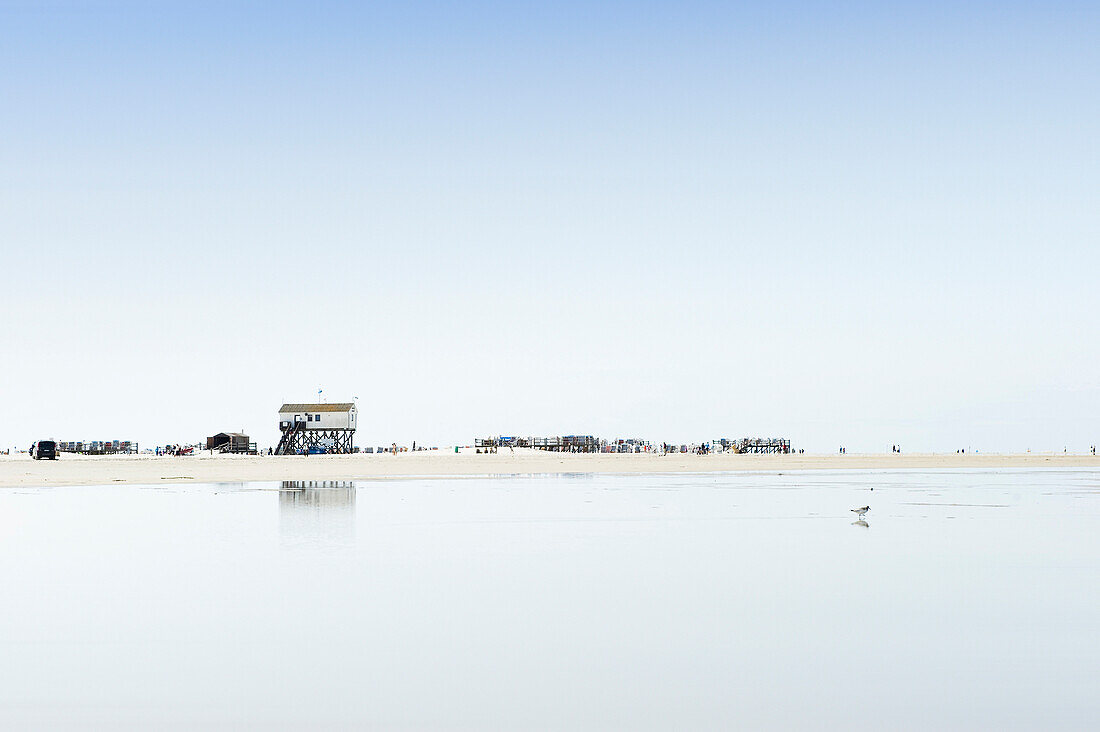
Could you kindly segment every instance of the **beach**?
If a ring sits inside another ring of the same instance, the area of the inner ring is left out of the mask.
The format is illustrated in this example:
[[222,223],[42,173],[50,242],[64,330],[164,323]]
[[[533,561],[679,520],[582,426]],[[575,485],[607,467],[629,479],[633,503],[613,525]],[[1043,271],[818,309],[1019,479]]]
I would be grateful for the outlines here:
[[436,450],[404,453],[296,456],[255,456],[199,454],[181,457],[161,457],[146,455],[96,457],[64,454],[56,461],[33,461],[25,455],[0,456],[0,487],[204,483],[299,480],[328,480],[399,479],[417,477],[535,475],[563,473],[610,474],[740,472],[778,472],[800,470],[910,470],[969,468],[1100,468],[1100,456],[1053,453],[997,454],[847,454],[843,455],[777,454],[770,455],[722,454],[572,454],[523,449],[490,454]]

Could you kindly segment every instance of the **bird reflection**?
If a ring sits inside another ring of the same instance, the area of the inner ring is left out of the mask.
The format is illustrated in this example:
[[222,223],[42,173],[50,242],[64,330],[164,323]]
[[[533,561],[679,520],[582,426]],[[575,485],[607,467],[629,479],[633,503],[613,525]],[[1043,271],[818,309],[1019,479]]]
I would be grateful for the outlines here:
[[355,513],[356,492],[355,483],[348,481],[284,481],[279,492],[280,522],[280,533],[284,541],[297,543],[336,544],[353,543],[355,538]]
[[852,523],[853,526],[859,526],[865,528],[869,528],[869,523],[861,518]]

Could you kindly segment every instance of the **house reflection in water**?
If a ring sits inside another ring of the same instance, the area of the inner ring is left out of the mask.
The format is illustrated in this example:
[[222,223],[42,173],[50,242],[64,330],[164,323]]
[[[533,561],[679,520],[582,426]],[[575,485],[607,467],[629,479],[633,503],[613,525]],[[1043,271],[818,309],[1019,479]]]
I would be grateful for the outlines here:
[[280,520],[280,532],[282,539],[297,542],[336,544],[353,542],[355,538],[356,498],[355,483],[347,481],[284,481],[279,492]]

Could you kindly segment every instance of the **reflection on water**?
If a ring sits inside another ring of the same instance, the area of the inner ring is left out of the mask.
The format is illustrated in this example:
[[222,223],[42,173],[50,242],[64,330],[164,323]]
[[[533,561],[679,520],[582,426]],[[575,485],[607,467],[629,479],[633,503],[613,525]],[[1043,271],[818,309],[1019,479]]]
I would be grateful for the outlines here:
[[355,516],[356,494],[355,483],[348,481],[284,481],[279,491],[280,521],[280,534],[284,541],[292,542],[344,544],[353,542],[355,538]]

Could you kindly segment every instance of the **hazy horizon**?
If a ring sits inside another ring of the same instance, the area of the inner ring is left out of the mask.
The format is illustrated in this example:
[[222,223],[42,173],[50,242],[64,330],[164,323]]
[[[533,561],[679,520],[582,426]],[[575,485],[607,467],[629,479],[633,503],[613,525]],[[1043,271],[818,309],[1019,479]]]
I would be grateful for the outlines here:
[[24,449],[34,440],[136,440],[149,447],[242,429],[263,445],[274,443],[280,403],[359,398],[359,444],[464,444],[487,434],[590,434],[686,442],[751,435],[788,437],[807,451],[955,451],[1083,451],[1100,442],[1100,327],[1096,324],[1100,221],[1100,97],[1096,93],[1100,7],[1083,3],[843,4],[607,3],[252,3],[0,2],[0,240],[5,244],[0,279],[7,356],[0,366],[0,446]]

